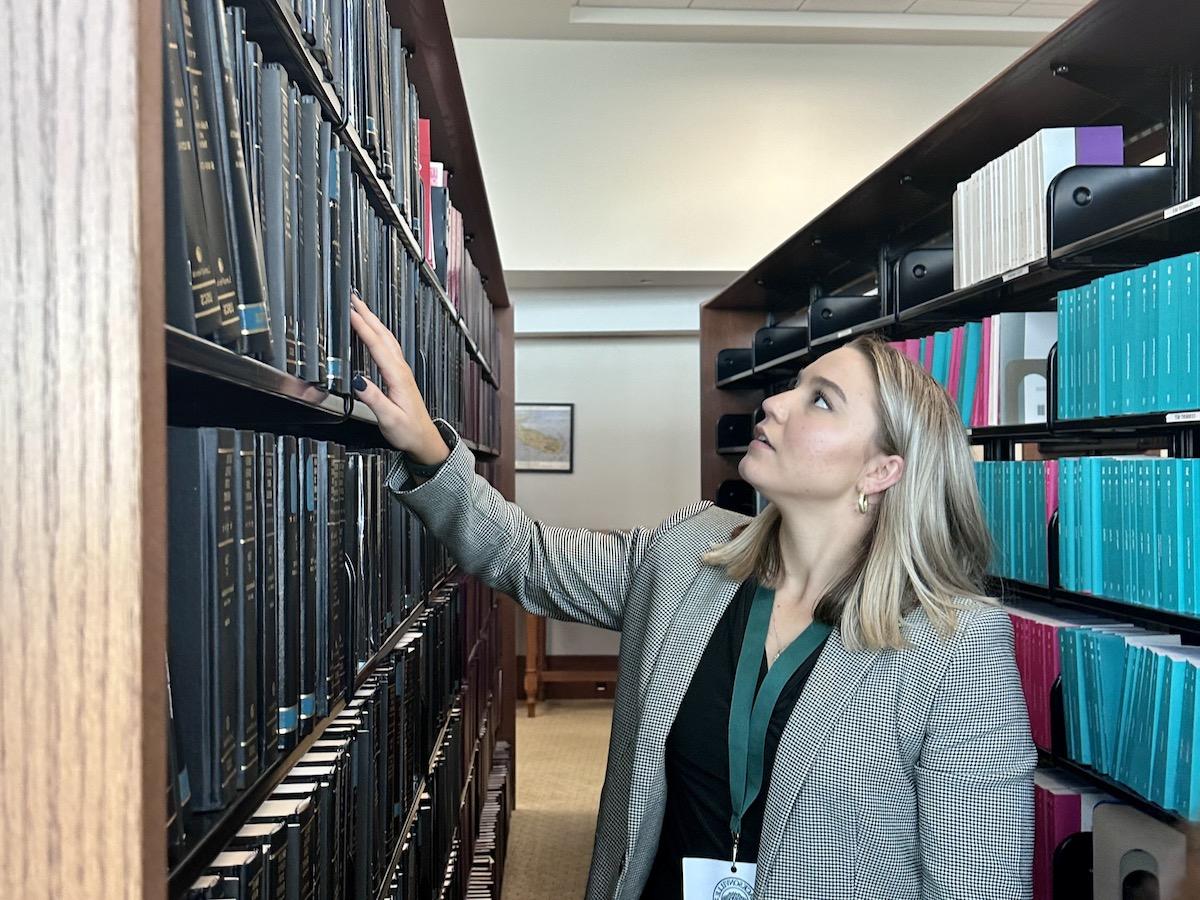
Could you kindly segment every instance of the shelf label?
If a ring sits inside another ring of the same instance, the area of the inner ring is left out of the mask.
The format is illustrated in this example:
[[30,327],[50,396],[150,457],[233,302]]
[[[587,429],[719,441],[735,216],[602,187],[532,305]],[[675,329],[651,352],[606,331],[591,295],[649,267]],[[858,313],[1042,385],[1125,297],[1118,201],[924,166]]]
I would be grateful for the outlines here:
[[1163,216],[1164,220],[1190,211],[1200,207],[1200,197],[1195,197],[1164,210]]
[[847,328],[840,331],[835,334],[835,338],[840,339],[848,337],[852,334],[854,328]]
[[1002,277],[1002,283],[1006,283],[1012,280],[1029,274],[1030,270],[1030,266],[1027,264],[1018,268],[1005,273]]
[[1165,420],[1167,424],[1200,421],[1200,410],[1193,411],[1170,413],[1166,415]]

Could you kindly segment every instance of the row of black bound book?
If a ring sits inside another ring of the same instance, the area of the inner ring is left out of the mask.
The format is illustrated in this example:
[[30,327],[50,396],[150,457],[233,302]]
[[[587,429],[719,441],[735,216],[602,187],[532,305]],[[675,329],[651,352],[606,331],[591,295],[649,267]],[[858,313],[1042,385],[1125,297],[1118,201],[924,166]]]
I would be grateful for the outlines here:
[[[420,620],[358,690],[346,706],[241,827],[186,896],[246,900],[407,900],[434,895],[447,867],[469,764],[462,707],[464,634],[453,627],[454,619],[460,624],[465,595],[459,584],[443,590]],[[464,691],[494,697],[498,668],[476,668]]]
[[386,456],[376,451],[352,452],[331,442],[218,428],[168,429],[169,584],[169,656],[174,714],[190,782],[192,811],[219,811],[353,690],[356,674],[450,565],[443,547],[428,537],[420,521],[389,495],[384,483]]
[[[333,391],[349,394],[353,372],[359,369],[378,381],[376,368],[350,330],[350,298],[357,294],[400,340],[415,371],[432,373],[420,385],[453,423],[462,420],[460,386],[468,349],[454,313],[421,276],[421,260],[408,250],[399,231],[377,215],[353,166],[353,155],[314,97],[302,93],[281,64],[265,62],[261,46],[245,40],[246,9],[216,0],[167,0],[165,12],[165,180],[168,323]],[[489,334],[495,329],[491,319],[478,325]],[[488,410],[497,404],[477,401],[476,408]]]
[[480,783],[484,790],[474,842],[464,857],[470,859],[470,870],[466,873],[465,900],[500,900],[503,890],[503,875],[507,843],[509,818],[513,804],[512,780],[510,776],[511,757],[507,743],[497,743],[493,752],[490,772]]

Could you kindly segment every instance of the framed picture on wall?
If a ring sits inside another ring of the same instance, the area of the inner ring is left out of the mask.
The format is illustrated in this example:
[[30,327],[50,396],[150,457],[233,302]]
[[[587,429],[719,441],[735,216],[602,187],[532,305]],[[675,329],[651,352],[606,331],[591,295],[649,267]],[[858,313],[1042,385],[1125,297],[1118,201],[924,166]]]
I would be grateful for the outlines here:
[[515,403],[515,451],[514,466],[516,471],[536,472],[569,473],[573,471],[573,445],[574,403]]

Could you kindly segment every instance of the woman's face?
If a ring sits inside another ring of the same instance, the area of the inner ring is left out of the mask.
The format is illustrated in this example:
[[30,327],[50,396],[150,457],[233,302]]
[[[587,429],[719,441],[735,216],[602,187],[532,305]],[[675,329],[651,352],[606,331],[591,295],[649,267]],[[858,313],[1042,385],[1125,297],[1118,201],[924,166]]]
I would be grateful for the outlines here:
[[739,466],[739,474],[769,500],[784,507],[797,500],[805,505],[833,504],[840,500],[856,503],[859,491],[869,486],[859,484],[877,450],[873,437],[877,432],[876,391],[869,363],[857,349],[843,347],[816,360],[803,370],[794,389],[767,398],[762,405],[766,416],[756,427],[754,439]]

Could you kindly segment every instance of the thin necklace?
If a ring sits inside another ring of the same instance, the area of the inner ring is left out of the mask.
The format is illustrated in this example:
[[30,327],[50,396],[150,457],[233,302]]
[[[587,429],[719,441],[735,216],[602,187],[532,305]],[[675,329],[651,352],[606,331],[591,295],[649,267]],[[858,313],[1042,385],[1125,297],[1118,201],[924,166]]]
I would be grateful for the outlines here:
[[776,662],[783,651],[783,648],[775,626],[773,613],[770,622],[770,628],[776,639],[778,648],[775,652],[771,660],[772,665]]

